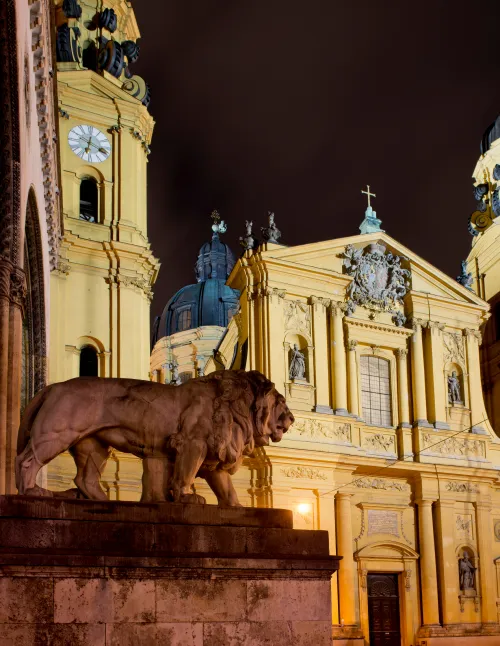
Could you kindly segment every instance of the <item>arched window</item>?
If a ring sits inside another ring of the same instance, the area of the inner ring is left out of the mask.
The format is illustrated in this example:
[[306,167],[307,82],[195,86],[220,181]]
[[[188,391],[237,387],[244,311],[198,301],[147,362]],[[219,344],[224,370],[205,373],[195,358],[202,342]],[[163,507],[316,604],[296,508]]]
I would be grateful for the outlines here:
[[191,308],[187,309],[184,309],[178,312],[177,319],[177,331],[182,331],[190,329],[191,325]]
[[81,349],[80,354],[80,368],[79,373],[81,377],[92,376],[98,376],[98,361],[97,352],[95,348],[91,346],[86,346]]
[[390,384],[389,361],[375,356],[361,356],[361,385],[362,407],[363,417],[367,423],[373,424],[379,426],[392,426],[392,414]]
[[86,178],[81,180],[80,189],[80,212],[79,217],[83,220],[94,223],[98,222],[98,189],[96,181],[92,178]]

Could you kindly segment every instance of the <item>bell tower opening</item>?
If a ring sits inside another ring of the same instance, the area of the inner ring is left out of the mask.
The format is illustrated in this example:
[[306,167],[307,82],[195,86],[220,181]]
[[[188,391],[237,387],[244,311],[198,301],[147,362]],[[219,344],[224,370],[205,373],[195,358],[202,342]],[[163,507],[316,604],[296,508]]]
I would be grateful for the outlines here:
[[98,361],[97,352],[95,348],[91,346],[84,346],[80,352],[80,362],[79,377],[98,376]]
[[79,215],[80,219],[85,220],[89,222],[96,223],[98,222],[98,188],[95,179],[89,177],[82,179],[80,186],[80,208]]

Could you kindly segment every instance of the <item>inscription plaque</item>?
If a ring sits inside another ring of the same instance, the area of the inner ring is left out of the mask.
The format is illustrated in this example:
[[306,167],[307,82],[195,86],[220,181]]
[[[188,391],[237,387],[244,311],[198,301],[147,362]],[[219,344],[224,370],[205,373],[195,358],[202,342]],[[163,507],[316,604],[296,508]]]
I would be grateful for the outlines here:
[[374,510],[368,510],[368,535],[379,534],[391,534],[399,537],[398,524],[398,512],[394,511]]

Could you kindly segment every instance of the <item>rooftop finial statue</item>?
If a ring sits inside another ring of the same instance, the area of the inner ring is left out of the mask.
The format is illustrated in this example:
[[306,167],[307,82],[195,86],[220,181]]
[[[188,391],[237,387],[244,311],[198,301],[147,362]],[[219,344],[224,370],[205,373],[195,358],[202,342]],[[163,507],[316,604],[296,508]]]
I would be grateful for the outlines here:
[[268,242],[278,244],[281,237],[281,233],[277,227],[274,220],[275,216],[274,212],[268,211],[268,227],[260,227],[265,241]]
[[473,291],[472,286],[474,280],[471,272],[467,272],[467,261],[463,260],[461,263],[461,274],[456,278],[457,282],[469,290]]
[[256,245],[257,240],[253,237],[252,232],[253,222],[246,220],[245,223],[246,231],[245,236],[240,236],[239,240],[245,251],[254,249]]
[[218,236],[219,233],[225,233],[227,230],[227,226],[224,220],[222,220],[218,211],[214,209],[211,214],[211,218],[212,218],[214,222],[212,226],[212,229],[214,236]]

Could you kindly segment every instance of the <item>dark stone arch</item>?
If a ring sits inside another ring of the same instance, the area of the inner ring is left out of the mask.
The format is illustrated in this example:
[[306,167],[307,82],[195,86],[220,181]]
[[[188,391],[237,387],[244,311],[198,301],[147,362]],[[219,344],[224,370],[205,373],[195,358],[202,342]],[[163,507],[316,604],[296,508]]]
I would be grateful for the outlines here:
[[27,293],[23,318],[22,380],[21,405],[21,414],[25,406],[34,395],[46,385],[47,379],[47,370],[46,359],[47,355],[46,336],[45,291],[43,260],[43,254],[39,216],[34,190],[30,188],[26,209],[24,268],[27,284]]

